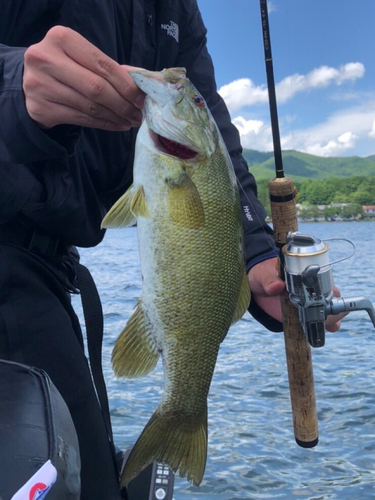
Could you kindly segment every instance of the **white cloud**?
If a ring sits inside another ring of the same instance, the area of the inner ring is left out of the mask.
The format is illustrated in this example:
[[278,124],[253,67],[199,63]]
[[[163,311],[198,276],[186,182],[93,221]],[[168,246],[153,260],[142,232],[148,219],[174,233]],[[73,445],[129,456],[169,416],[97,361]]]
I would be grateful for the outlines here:
[[353,107],[342,110],[328,117],[326,121],[304,130],[296,130],[294,134],[295,139],[295,148],[309,153],[324,156],[335,156],[340,155],[353,149],[360,140],[368,138],[375,116],[375,101],[370,101],[360,106]]
[[[334,84],[339,85],[346,81],[353,81],[364,76],[365,68],[363,64],[358,62],[351,62],[337,68],[322,66],[313,70],[305,75],[296,74],[286,77],[276,85],[276,93],[278,103],[283,103],[289,100],[298,92],[305,92],[314,89],[327,87]],[[219,92],[225,101],[230,112],[233,112],[247,106],[251,106],[257,104],[262,104],[268,101],[268,91],[265,85],[256,86],[252,80],[247,78],[243,78],[232,82],[219,88]]]
[[375,118],[374,121],[372,125],[372,128],[368,135],[370,138],[374,138],[375,140]]
[[288,114],[284,116],[284,119],[286,122],[291,124],[292,123],[297,119],[297,115],[293,114],[295,115],[292,115]]
[[360,101],[368,98],[368,97],[365,92],[349,91],[343,91],[340,90],[333,92],[327,97],[332,101],[338,102],[351,101],[356,101],[360,102]]
[[[238,116],[232,120],[233,124],[236,126],[240,134],[241,139],[241,143],[244,148],[262,151],[272,151],[273,145],[272,130],[270,124],[259,120],[246,120],[243,116]],[[283,149],[288,147],[288,146],[291,141],[291,136],[281,137],[281,145]]]
[[[355,148],[359,141],[367,140],[375,138],[375,101],[369,101],[363,105],[346,109],[331,115],[323,122],[310,128],[289,131],[289,120],[282,120],[280,125],[281,133],[281,143],[283,149],[294,149],[320,156],[340,156],[348,153]],[[273,147],[271,129],[270,125],[259,120],[247,120],[241,116],[234,118],[233,122],[239,130],[243,147],[264,151],[271,151]]]
[[347,80],[351,80],[354,81],[359,78],[363,78],[365,71],[365,66],[361,63],[358,62],[354,63],[348,63],[340,67],[337,77],[337,84],[340,84]]
[[326,66],[322,66],[313,70],[305,75],[295,74],[285,78],[280,83],[276,85],[276,91],[278,102],[282,103],[287,101],[297,93],[319,88],[325,88],[333,84],[340,85],[347,80],[354,80],[363,77],[364,73],[364,67],[362,63],[348,63],[338,69]]
[[255,86],[252,80],[245,78],[233,81],[229,84],[223,86],[219,89],[219,93],[225,101],[230,113],[245,106],[251,106],[257,104],[263,104],[268,102],[268,91],[266,86]]
[[267,5],[267,10],[269,14],[272,12],[276,11],[277,9],[273,2],[269,0],[268,0]]
[[241,139],[241,143],[244,148],[261,150],[262,151],[269,151],[273,149],[272,140],[272,134],[270,125],[260,120],[247,120],[241,116],[239,116],[233,119],[233,123],[237,128],[240,134]]
[[305,152],[315,155],[320,156],[326,157],[335,156],[339,156],[343,154],[347,151],[355,147],[358,136],[357,136],[351,132],[347,132],[334,139],[330,139],[328,142],[324,143],[307,144]]
[[[349,93],[343,89],[341,93],[341,103],[349,102],[360,95],[362,105],[345,109],[330,116],[324,121],[315,126],[290,132],[289,128],[295,117],[287,114],[280,121],[282,148],[287,149],[296,149],[320,156],[336,156],[348,153],[355,148],[358,142],[375,138],[375,103],[372,96],[366,95],[362,92],[357,94]],[[247,78],[242,78],[220,88],[219,92],[225,101],[233,117],[233,122],[240,132],[242,145],[246,148],[270,151],[273,146],[271,128],[267,123],[255,119],[247,120],[240,113],[237,117],[233,113],[247,106],[251,106],[268,104],[268,91],[265,85],[256,86],[253,81]],[[359,62],[351,62],[336,68],[327,66],[316,68],[304,75],[296,74],[286,77],[276,85],[277,101],[282,104],[292,98],[295,94],[331,86],[340,87],[346,82],[352,82],[363,77],[365,73],[365,66]],[[335,97],[339,99],[340,91]]]
[[234,118],[233,122],[236,126],[240,132],[241,134],[245,135],[251,132],[256,134],[256,135],[260,133],[260,132],[264,126],[264,122],[263,122],[259,120],[246,120],[241,116]]

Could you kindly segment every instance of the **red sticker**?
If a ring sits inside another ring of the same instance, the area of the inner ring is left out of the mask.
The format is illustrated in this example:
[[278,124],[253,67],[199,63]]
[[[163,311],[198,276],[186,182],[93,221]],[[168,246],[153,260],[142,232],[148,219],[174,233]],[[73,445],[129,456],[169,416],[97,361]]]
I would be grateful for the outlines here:
[[31,487],[29,494],[29,500],[38,500],[44,497],[44,496],[50,488],[45,484],[43,483],[37,483]]

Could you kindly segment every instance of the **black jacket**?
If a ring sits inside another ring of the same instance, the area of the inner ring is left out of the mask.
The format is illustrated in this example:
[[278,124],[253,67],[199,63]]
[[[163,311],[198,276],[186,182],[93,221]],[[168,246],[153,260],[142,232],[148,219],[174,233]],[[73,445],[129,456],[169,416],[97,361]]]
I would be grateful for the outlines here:
[[105,213],[132,182],[132,169],[136,129],[129,132],[111,132],[63,125],[44,132],[30,117],[26,110],[22,88],[23,59],[25,48],[41,40],[50,27],[59,24],[74,29],[109,56],[119,62],[155,70],[178,66],[187,68],[187,75],[205,98],[223,136],[233,162],[237,177],[242,187],[240,191],[245,238],[247,268],[276,254],[271,230],[265,223],[265,210],[256,198],[256,185],[243,157],[238,132],[231,122],[226,106],[217,92],[212,61],[206,48],[206,30],[195,0],[69,0],[0,0],[0,223],[23,219],[65,239],[67,243],[83,247],[94,246],[102,240],[104,232],[100,230],[100,223]]

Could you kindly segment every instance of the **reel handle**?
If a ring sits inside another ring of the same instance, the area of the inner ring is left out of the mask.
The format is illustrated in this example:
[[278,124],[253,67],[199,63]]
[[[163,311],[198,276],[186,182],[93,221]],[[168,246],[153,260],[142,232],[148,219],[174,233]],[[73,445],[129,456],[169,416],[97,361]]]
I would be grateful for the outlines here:
[[360,296],[362,297],[345,298],[341,297],[332,299],[327,308],[327,314],[338,314],[344,312],[358,311],[365,310],[369,315],[372,322],[375,328],[375,312],[374,307],[371,301],[366,297]]

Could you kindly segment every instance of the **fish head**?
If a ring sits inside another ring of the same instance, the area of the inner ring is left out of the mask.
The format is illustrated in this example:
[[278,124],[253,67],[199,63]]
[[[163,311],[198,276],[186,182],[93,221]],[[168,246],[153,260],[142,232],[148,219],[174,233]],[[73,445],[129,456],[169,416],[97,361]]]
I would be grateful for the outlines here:
[[204,160],[212,155],[215,149],[215,137],[216,125],[204,99],[186,76],[185,68],[171,68],[158,72],[143,70],[134,70],[129,72],[137,86],[146,94],[144,110],[144,116],[155,144],[161,152],[187,160],[192,159]]

